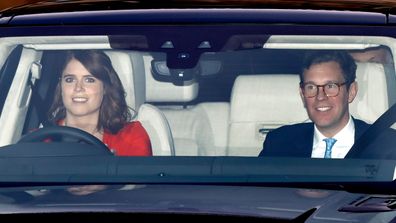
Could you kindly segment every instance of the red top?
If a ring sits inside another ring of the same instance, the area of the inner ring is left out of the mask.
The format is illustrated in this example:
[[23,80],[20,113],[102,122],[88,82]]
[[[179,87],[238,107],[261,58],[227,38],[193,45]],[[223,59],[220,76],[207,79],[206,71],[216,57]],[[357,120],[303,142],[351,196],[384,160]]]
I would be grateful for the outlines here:
[[115,155],[120,156],[151,156],[152,152],[150,140],[148,135],[144,128],[139,121],[134,121],[127,124],[116,134],[112,134],[105,131],[103,135],[103,141],[107,146]]
[[[152,156],[152,151],[150,139],[146,131],[139,121],[133,121],[128,123],[120,130],[116,134],[112,134],[108,131],[104,131],[103,136],[103,143],[117,156]],[[63,126],[64,120],[59,120],[58,124]]]

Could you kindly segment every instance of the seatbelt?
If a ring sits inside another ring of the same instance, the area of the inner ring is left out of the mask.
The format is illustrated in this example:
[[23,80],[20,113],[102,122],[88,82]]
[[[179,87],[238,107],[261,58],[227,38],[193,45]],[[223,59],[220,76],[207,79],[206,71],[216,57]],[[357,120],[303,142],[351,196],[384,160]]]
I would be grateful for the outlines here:
[[32,98],[31,102],[34,107],[35,108],[36,108],[37,115],[39,119],[39,123],[43,125],[44,126],[49,126],[50,124],[50,123],[47,118],[46,111],[43,110],[43,106],[39,106],[44,104],[44,101],[38,93],[32,81],[30,80],[29,79],[29,84],[31,88],[32,94]]
[[396,104],[395,104],[390,108],[377,119],[363,134],[357,139],[345,158],[369,158],[373,159],[373,157],[364,157],[364,152],[369,152],[368,149],[369,149],[368,145],[372,142],[382,133],[391,127],[396,121]]
[[38,90],[37,87],[33,81],[34,80],[39,80],[41,76],[41,64],[37,62],[33,62],[35,63],[32,63],[29,75],[28,85],[30,86],[31,92],[32,93],[31,104],[33,109],[36,109],[36,111],[32,110],[33,115],[37,115],[39,123],[44,126],[49,126],[50,124],[47,118],[47,115],[43,105],[44,105],[44,101],[42,97],[40,95],[37,90]]

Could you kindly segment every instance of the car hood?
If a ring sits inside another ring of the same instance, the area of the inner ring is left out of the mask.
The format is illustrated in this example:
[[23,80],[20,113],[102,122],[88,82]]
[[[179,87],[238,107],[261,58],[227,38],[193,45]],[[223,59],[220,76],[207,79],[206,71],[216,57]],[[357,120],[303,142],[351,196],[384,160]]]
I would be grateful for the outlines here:
[[392,197],[359,194],[342,191],[332,190],[247,186],[195,185],[163,185],[156,184],[152,185],[114,185],[101,187],[97,192],[83,195],[74,192],[87,186],[61,186],[18,188],[4,188],[0,190],[0,213],[4,214],[39,213],[68,213],[73,212],[80,213],[85,212],[90,213],[94,212],[153,213],[228,215],[293,219],[303,216],[310,219],[331,219],[341,222],[345,221],[364,222],[378,218],[395,218],[396,213],[388,210],[372,209],[347,209],[353,206],[354,202],[372,198],[392,199]]

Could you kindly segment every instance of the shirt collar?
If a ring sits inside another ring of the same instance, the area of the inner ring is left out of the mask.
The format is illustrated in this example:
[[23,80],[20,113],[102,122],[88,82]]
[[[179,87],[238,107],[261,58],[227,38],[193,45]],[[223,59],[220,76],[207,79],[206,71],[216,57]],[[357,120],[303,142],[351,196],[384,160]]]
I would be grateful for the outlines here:
[[[338,141],[343,141],[346,139],[354,139],[355,128],[353,120],[350,114],[348,122],[334,137],[331,138],[335,138]],[[317,128],[315,124],[314,127],[314,138],[313,145],[315,145],[318,143],[322,142],[326,138]]]

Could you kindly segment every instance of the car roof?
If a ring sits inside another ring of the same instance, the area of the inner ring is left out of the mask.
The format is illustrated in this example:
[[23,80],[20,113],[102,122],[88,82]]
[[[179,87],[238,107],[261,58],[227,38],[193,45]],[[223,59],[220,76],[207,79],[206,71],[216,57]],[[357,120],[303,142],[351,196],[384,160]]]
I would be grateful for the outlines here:
[[218,0],[131,0],[56,0],[35,0],[37,1],[4,10],[3,13],[23,13],[73,11],[100,10],[106,9],[113,10],[118,9],[171,8],[256,8],[289,9],[342,10],[388,13],[396,10],[396,1],[390,0],[378,0],[374,1],[370,0],[317,0],[313,1],[299,0]]
[[7,9],[1,12],[0,26],[13,25],[58,25],[77,24],[154,23],[212,23],[216,22],[259,23],[272,23],[347,24],[385,24],[394,23],[394,16],[389,14],[395,10],[396,2],[388,1],[378,1],[374,2],[365,0],[359,1],[331,1],[327,0],[311,1],[267,0],[228,1],[212,0],[192,0],[188,1],[178,0],[165,0],[161,1],[153,0],[136,0],[132,1],[122,0],[65,0],[61,1],[42,1]]

